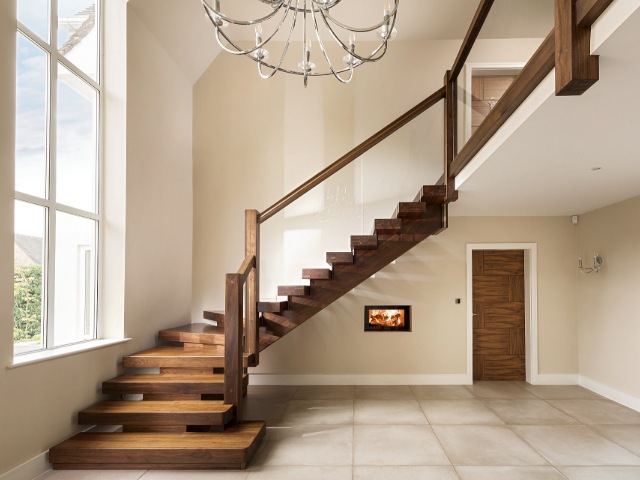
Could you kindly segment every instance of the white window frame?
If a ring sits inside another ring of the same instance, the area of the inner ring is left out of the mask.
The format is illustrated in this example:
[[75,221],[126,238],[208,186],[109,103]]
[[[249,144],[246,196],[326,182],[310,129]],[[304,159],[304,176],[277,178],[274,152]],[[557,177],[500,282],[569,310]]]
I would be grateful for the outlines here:
[[[47,212],[44,237],[43,308],[42,316],[44,339],[42,348],[18,354],[14,354],[14,358],[26,357],[57,349],[65,350],[69,344],[55,346],[54,336],[55,262],[56,240],[56,213],[61,212],[92,220],[96,222],[95,239],[95,276],[92,308],[94,321],[90,338],[72,344],[80,344],[96,340],[98,335],[99,317],[99,281],[101,268],[102,208],[102,175],[104,108],[103,76],[104,56],[104,0],[96,0],[96,19],[98,46],[96,80],[82,71],[58,52],[58,0],[49,0],[49,44],[18,20],[16,34],[20,34],[46,52],[48,56],[47,113],[47,135],[46,152],[47,160],[45,198],[15,191],[15,200],[24,202],[45,208]],[[94,89],[97,95],[96,108],[96,166],[95,213],[57,203],[56,184],[57,126],[55,120],[57,109],[57,97],[58,63],[62,65]]]

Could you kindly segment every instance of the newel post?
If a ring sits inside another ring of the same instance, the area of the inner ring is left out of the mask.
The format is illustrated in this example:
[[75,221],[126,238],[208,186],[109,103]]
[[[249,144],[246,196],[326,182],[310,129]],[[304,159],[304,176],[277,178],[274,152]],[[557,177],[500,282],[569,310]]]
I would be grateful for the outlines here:
[[255,266],[249,275],[247,281],[247,288],[245,312],[246,318],[246,336],[245,351],[254,355],[256,366],[259,362],[259,327],[257,305],[259,301],[259,272],[260,258],[259,254],[260,236],[260,226],[258,220],[258,210],[245,210],[245,256],[255,256]]
[[243,330],[242,307],[242,292],[243,286],[241,276],[237,274],[227,274],[225,290],[225,356],[224,379],[224,403],[234,405],[236,409],[235,416],[236,422],[240,423],[242,416],[243,384],[243,350],[242,346]]
[[455,178],[451,173],[451,166],[457,152],[457,79],[452,77],[452,73],[450,70],[445,73],[444,81],[445,85],[444,134],[444,173],[443,178],[444,184],[447,188],[445,205],[457,199],[457,192],[455,189]]

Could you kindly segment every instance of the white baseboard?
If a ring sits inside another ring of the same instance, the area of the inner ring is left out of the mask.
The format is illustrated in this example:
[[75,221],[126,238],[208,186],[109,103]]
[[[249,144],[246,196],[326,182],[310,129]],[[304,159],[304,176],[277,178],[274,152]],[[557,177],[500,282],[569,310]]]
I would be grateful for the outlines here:
[[5,473],[0,475],[0,480],[30,480],[34,479],[45,472],[52,468],[48,461],[48,452],[43,452],[35,457]]
[[640,399],[606,386],[585,376],[580,376],[579,381],[579,385],[592,391],[600,395],[627,407],[640,412]]
[[467,374],[409,374],[405,375],[389,374],[357,375],[290,375],[268,374],[249,374],[249,381],[251,385],[291,385],[295,386],[306,385],[467,385],[472,383]]
[[531,380],[531,385],[579,385],[579,374],[536,374]]

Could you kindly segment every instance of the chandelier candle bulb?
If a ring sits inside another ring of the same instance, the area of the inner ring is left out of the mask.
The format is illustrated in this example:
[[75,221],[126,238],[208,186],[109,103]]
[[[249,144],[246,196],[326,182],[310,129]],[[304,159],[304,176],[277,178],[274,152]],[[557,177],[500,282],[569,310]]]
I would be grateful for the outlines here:
[[356,51],[355,50],[356,36],[354,32],[351,32],[350,36],[349,37],[349,49],[352,54]]

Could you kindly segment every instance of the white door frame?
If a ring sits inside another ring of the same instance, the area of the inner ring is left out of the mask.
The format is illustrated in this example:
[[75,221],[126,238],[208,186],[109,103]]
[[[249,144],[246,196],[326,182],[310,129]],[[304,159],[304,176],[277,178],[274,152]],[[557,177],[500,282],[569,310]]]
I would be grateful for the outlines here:
[[466,258],[467,262],[467,375],[469,384],[473,384],[473,281],[472,254],[474,250],[524,250],[525,313],[525,347],[526,381],[531,384],[538,384],[538,339],[537,316],[537,243],[478,243],[476,244],[467,244]]

